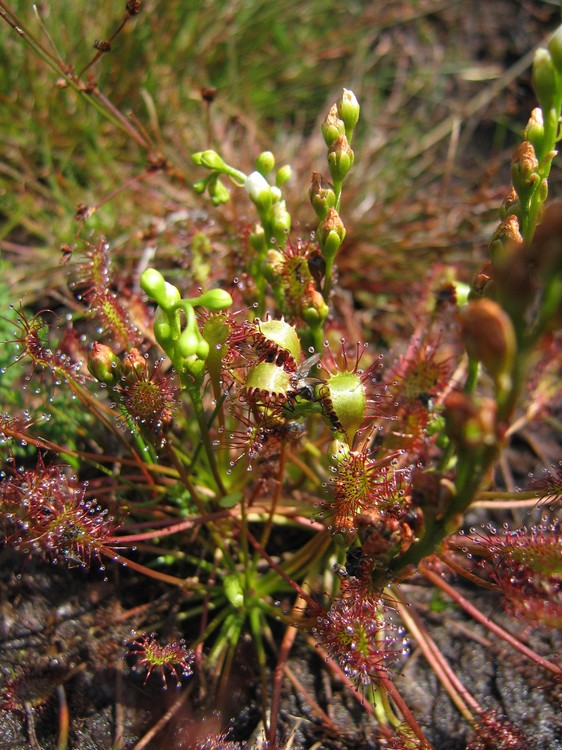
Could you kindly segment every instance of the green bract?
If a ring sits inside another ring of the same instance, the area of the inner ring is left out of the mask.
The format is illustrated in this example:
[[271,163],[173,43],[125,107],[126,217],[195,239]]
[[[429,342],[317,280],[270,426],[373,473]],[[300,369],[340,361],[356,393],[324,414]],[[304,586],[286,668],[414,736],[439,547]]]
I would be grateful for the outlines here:
[[323,389],[331,406],[330,410],[331,414],[337,421],[345,433],[349,444],[351,445],[356,434],[365,419],[366,413],[367,399],[365,386],[357,372],[342,371],[334,374],[329,377]]
[[295,365],[300,361],[302,351],[299,337],[294,327],[282,320],[267,320],[259,323],[259,331],[265,338],[288,352],[293,358]]
[[272,398],[276,401],[284,401],[286,398],[291,386],[291,378],[288,372],[282,367],[273,363],[267,362],[261,362],[251,369],[245,383],[245,387],[250,390],[256,390]]

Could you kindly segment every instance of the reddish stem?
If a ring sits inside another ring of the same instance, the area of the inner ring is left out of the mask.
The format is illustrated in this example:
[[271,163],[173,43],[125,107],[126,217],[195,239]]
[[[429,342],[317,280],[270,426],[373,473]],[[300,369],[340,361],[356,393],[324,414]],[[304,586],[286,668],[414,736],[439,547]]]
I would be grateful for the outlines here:
[[480,715],[481,707],[458,678],[427,631],[415,610],[404,602],[396,589],[392,589],[394,605],[400,613],[402,620],[450,697],[461,713],[471,724],[475,721],[471,711]]
[[159,572],[124,557],[108,547],[102,546],[99,550],[99,552],[113,561],[142,574],[166,583],[181,587],[193,586],[190,582],[184,579]]
[[508,643],[514,648],[531,660],[558,677],[562,674],[562,669],[526,646],[514,636],[495,623],[489,618],[481,613],[438,574],[428,568],[426,563],[421,562],[418,567],[419,571],[430,581],[450,597],[470,615],[474,619],[479,622],[496,635]]
[[471,582],[483,588],[495,591],[500,591],[499,587],[495,584],[487,581],[465,569],[447,552],[441,552],[438,557],[454,571],[461,576]]
[[197,525],[201,525],[228,517],[232,514],[227,510],[224,510],[206,515],[208,516],[188,519],[177,523],[164,528],[153,530],[147,532],[131,535],[114,536],[107,539],[108,544],[125,544],[136,543],[151,539],[157,538],[182,532]]
[[[274,745],[277,728],[283,678],[284,673],[289,655],[295,640],[298,630],[296,626],[290,625],[286,630],[282,640],[274,673],[270,715],[269,737],[269,741],[272,746]],[[292,610],[292,616],[297,620],[302,618],[304,601],[298,596]]]

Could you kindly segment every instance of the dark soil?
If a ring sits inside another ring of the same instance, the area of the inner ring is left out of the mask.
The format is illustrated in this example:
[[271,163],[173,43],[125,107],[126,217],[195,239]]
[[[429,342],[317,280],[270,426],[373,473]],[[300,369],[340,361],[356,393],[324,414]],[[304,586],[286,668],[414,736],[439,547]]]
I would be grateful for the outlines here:
[[[259,690],[251,644],[242,647],[227,698],[221,706],[206,700],[203,683],[194,675],[180,691],[172,683],[163,691],[160,677],[154,674],[144,685],[144,675],[135,673],[128,664],[126,643],[136,619],[126,608],[152,602],[161,611],[163,593],[127,571],[111,573],[111,580],[103,579],[103,573],[74,571],[28,561],[5,550],[0,560],[1,636],[3,700],[12,706],[0,714],[0,748],[56,750],[61,697],[67,700],[70,716],[69,748],[79,750],[109,750],[120,731],[124,748],[131,749],[183,695],[186,699],[165,726],[146,746],[149,750],[196,747],[195,737],[229,729],[229,739],[245,741],[243,747],[261,747],[248,740],[260,725]],[[469,691],[485,708],[493,708],[522,729],[536,750],[562,749],[562,686],[452,606],[435,607],[435,592],[421,581],[403,585],[405,592],[429,625],[431,634]],[[373,724],[347,689],[331,677],[324,662],[311,649],[296,647],[288,664],[308,693],[343,731],[334,738],[307,702],[287,685],[281,709],[281,730],[294,749],[317,747],[336,750],[379,748]],[[397,684],[436,750],[464,750],[470,731],[414,645],[401,666]],[[560,652],[562,637],[557,631],[529,631],[521,624],[522,640],[545,656]],[[509,627],[509,622],[497,608],[497,598],[463,585],[461,591],[483,612]],[[166,607],[172,614],[178,603],[164,594]]]

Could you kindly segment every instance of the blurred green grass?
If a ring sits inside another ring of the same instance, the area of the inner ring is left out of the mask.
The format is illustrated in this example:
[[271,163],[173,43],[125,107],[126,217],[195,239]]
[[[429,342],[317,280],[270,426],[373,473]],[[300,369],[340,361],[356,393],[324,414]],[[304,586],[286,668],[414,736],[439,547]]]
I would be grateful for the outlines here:
[[[456,200],[465,206],[449,235],[465,225],[478,232],[480,224],[466,219],[467,193],[480,186],[491,148],[510,147],[524,121],[515,103],[519,94],[524,113],[529,101],[528,91],[510,86],[464,123],[463,104],[502,76],[508,65],[520,57],[558,21],[556,8],[530,2],[543,12],[540,16],[508,0],[497,4],[401,0],[384,9],[375,2],[334,2],[330,0],[209,0],[205,2],[149,0],[113,42],[113,49],[90,69],[100,89],[122,113],[138,119],[162,153],[192,180],[196,175],[188,154],[209,145],[217,147],[234,163],[249,171],[259,150],[270,148],[297,167],[289,199],[304,232],[312,218],[305,199],[311,170],[324,168],[325,153],[317,126],[343,86],[354,89],[362,104],[362,118],[354,146],[358,158],[344,200],[344,218],[353,225],[348,238],[356,247],[358,269],[366,257],[395,249],[390,275],[398,276],[411,240],[407,225],[417,226],[441,205],[445,214]],[[77,229],[74,214],[77,204],[95,205],[145,170],[147,153],[94,109],[85,96],[57,85],[57,75],[5,23],[0,23],[0,240],[0,250],[13,267],[17,289],[34,297],[63,284],[59,244],[72,241]],[[108,38],[123,16],[122,1],[38,3],[36,14],[29,0],[15,0],[7,3],[39,40],[77,72],[92,58],[94,40]],[[86,233],[104,231],[120,249],[138,244],[138,231],[180,207],[200,205],[181,180],[172,186],[158,176],[146,183],[135,185],[108,201],[86,223]],[[434,144],[410,157],[428,133],[456,113],[462,133],[454,150],[449,131]],[[447,244],[442,230],[436,243],[428,226],[420,250],[422,259]],[[217,88],[208,127],[202,87]],[[225,214],[234,222],[242,210],[236,202]],[[466,135],[475,134],[482,140],[475,149]],[[31,261],[41,284],[26,272]],[[425,203],[432,190],[436,190],[431,207]],[[516,28],[517,13],[526,28]]]

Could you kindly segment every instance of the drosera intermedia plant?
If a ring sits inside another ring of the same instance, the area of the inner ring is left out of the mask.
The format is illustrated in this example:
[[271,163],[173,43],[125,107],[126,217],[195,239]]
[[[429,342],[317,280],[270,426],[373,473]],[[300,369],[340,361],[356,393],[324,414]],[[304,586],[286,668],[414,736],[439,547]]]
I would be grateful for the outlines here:
[[[259,685],[262,735],[272,748],[279,742],[285,676],[316,716],[316,736],[335,737],[342,728],[307,692],[287,663],[295,639],[309,645],[364,708],[371,744],[397,748],[433,748],[420,721],[404,697],[398,673],[407,655],[406,639],[418,646],[475,736],[469,748],[524,746],[525,733],[471,695],[445,654],[440,653],[405,584],[420,575],[511,648],[559,683],[562,668],[476,608],[456,584],[455,574],[506,597],[508,611],[550,627],[560,625],[560,524],[549,520],[527,529],[464,529],[466,513],[495,490],[489,473],[502,451],[531,367],[559,358],[559,345],[541,350],[545,337],[555,342],[561,311],[560,207],[544,205],[562,101],[561,30],[535,59],[534,78],[540,109],[534,111],[512,165],[513,187],[502,206],[502,221],[490,244],[490,260],[467,293],[452,269],[435,282],[421,306],[419,330],[400,357],[384,366],[372,347],[354,340],[333,299],[338,295],[337,258],[345,243],[343,184],[356,159],[350,145],[360,112],[356,96],[347,89],[331,108],[322,126],[329,177],[314,173],[308,196],[319,223],[313,237],[291,237],[292,220],[281,190],[292,174],[288,165],[276,170],[272,152],[261,152],[250,175],[230,165],[214,150],[197,151],[192,160],[209,173],[195,183],[195,194],[207,193],[217,210],[230,198],[226,179],[247,193],[259,219],[249,232],[239,280],[230,282],[214,267],[206,287],[193,295],[193,279],[150,266],[139,275],[144,298],[116,294],[115,275],[107,263],[112,240],[88,243],[76,277],[89,283],[75,302],[73,326],[81,332],[72,357],[50,343],[49,317],[20,310],[13,359],[34,368],[40,397],[50,376],[93,416],[98,427],[76,448],[54,443],[23,415],[6,413],[0,421],[7,461],[0,496],[5,543],[25,553],[84,567],[104,557],[178,591],[173,623],[188,638],[165,642],[151,632],[164,628],[166,617],[158,611],[128,649],[146,671],[145,689],[156,689],[150,673],[199,681],[201,710],[217,704],[225,713],[249,633],[256,667],[247,679]],[[10,453],[16,441],[36,447],[40,457],[28,467],[17,465]],[[61,462],[68,456],[79,463],[83,480]],[[545,493],[554,512],[560,497]],[[443,325],[453,315],[458,326]]]

